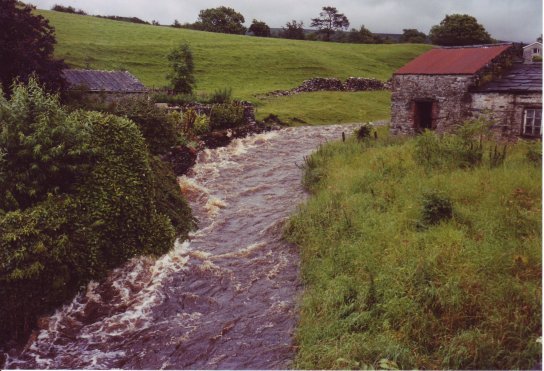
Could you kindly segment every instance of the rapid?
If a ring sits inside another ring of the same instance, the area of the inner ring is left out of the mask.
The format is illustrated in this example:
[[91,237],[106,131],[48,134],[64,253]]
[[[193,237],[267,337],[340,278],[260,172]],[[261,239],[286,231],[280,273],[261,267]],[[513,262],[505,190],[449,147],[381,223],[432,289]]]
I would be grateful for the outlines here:
[[57,310],[53,316],[39,320],[39,327],[21,354],[7,356],[5,368],[104,369],[289,369],[295,353],[293,335],[297,319],[297,302],[301,286],[299,279],[297,248],[282,239],[283,226],[289,216],[306,197],[301,184],[302,172],[299,167],[304,162],[304,158],[326,141],[342,139],[342,132],[351,132],[354,126],[315,126],[284,129],[234,140],[229,146],[201,152],[193,169],[178,181],[199,222],[199,229],[191,234],[190,241],[177,241],[170,253],[158,258],[142,257],[133,259],[114,271],[101,283],[93,282],[70,303]]

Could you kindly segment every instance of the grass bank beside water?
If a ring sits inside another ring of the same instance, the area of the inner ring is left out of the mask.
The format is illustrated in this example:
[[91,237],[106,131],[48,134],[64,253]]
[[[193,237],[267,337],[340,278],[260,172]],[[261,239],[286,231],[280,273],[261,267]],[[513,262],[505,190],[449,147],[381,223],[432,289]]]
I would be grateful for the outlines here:
[[[531,145],[523,142],[508,147],[505,161],[501,165],[491,144],[485,144],[481,163],[471,166],[470,148],[455,140],[442,142],[430,136],[416,139],[387,138],[384,131],[379,141],[369,140],[360,142],[355,139],[325,145],[306,161],[305,184],[313,195],[290,221],[285,235],[300,246],[302,263],[301,270],[305,288],[296,338],[298,349],[295,367],[306,369],[382,368],[459,369],[525,369],[535,367],[541,359],[541,159],[538,154],[539,143]],[[421,157],[431,146],[435,151],[427,158]]]

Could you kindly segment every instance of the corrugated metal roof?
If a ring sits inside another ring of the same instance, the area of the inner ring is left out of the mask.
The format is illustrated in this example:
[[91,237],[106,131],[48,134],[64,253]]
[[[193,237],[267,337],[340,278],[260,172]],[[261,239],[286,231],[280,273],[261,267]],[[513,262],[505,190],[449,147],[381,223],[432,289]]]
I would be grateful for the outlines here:
[[146,90],[145,86],[133,75],[126,71],[109,71],[89,70],[65,69],[62,74],[70,86],[70,87],[85,86],[89,91],[98,92],[110,92],[133,93],[145,92]]
[[419,56],[395,72],[395,74],[410,74],[441,75],[450,74],[455,75],[460,74],[465,75],[474,74],[484,67],[492,60],[511,47],[511,44],[502,44],[500,45],[470,46],[471,47],[453,47],[435,48]]
[[504,75],[501,78],[494,80],[478,89],[481,92],[542,92],[542,63],[535,63],[533,64],[516,64]]

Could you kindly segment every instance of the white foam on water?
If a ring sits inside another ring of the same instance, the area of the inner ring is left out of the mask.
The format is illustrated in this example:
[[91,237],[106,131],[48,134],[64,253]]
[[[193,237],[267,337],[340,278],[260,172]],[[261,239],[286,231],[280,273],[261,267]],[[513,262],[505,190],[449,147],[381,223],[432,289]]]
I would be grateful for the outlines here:
[[220,210],[228,206],[228,204],[224,201],[217,197],[213,196],[209,196],[204,207],[210,217],[214,217],[218,214]]
[[[43,359],[39,354],[62,354],[63,358],[72,357],[78,360],[78,368],[109,367],[107,362],[125,356],[125,351],[109,351],[98,349],[89,349],[113,341],[115,337],[124,336],[149,326],[151,309],[164,300],[160,289],[165,278],[174,272],[184,269],[189,259],[188,241],[182,242],[176,241],[174,248],[168,253],[155,260],[148,257],[134,258],[122,267],[114,270],[107,280],[116,291],[116,295],[108,303],[103,303],[100,293],[101,286],[95,282],[90,282],[85,293],[80,294],[70,303],[57,310],[49,320],[47,328],[40,331],[35,341],[28,349],[26,355],[34,356],[34,361],[39,368],[58,367],[54,359]],[[81,342],[63,341],[65,324],[77,322],[77,314],[85,311],[90,305],[106,305],[113,314],[100,318],[96,322],[84,325],[78,330],[77,338],[84,341],[84,347]],[[7,358],[6,367],[17,367],[17,359]],[[120,308],[117,314],[114,308]]]
[[256,250],[263,248],[267,246],[267,242],[257,242],[238,250],[218,255],[215,255],[211,258],[215,259],[224,258],[231,258],[246,257]]

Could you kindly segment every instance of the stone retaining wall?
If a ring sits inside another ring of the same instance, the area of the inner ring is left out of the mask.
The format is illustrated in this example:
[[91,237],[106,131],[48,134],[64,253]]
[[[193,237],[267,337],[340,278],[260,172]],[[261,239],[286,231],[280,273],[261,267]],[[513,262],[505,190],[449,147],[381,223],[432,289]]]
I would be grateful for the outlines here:
[[305,81],[299,86],[290,90],[278,90],[265,94],[265,96],[289,96],[295,94],[307,92],[326,91],[351,91],[349,92],[362,91],[391,90],[391,82],[383,82],[379,80],[371,78],[355,77],[350,77],[344,82],[336,78],[323,78],[317,77]]

